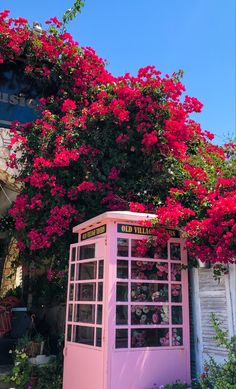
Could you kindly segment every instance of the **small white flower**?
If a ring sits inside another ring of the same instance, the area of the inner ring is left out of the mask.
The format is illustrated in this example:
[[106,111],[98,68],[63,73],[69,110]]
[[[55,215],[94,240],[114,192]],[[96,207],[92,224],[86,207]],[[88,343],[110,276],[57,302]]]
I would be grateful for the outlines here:
[[147,316],[146,315],[142,315],[140,321],[140,323],[145,323],[145,322],[147,318]]

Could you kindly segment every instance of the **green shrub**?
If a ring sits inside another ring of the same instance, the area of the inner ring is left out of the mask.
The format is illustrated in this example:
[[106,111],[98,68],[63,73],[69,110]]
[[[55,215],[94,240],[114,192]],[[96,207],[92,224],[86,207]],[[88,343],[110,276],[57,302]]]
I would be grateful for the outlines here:
[[49,383],[50,381],[50,389],[61,389],[62,387],[62,365],[56,361],[55,363],[46,366],[38,369],[38,380],[37,384],[35,388],[38,389],[43,389],[48,388]]
[[155,386],[149,389],[201,389],[201,387],[199,383],[197,381],[193,380],[191,384],[182,383],[178,381],[177,380],[175,384],[169,384],[157,386]]
[[[33,342],[27,335],[19,339],[15,350],[14,351],[14,365],[10,373],[6,376],[2,378],[2,382],[9,384],[15,388],[24,389],[42,389],[49,388],[49,382],[50,384],[50,389],[61,389],[62,387],[63,356],[62,352],[63,348],[63,339],[64,338],[60,339],[59,350],[59,354],[55,360],[47,365],[40,366],[29,363],[29,352],[28,354],[29,345]],[[37,337],[35,340],[41,341],[43,339],[41,337]]]
[[23,388],[23,389],[27,388],[30,381],[30,378],[35,375],[36,367],[34,366],[29,364],[28,360],[28,356],[25,352],[24,349],[16,349],[15,352],[14,361],[14,365],[9,375],[3,377],[2,380],[3,382],[11,384],[18,388]]
[[221,324],[214,314],[212,314],[212,324],[214,328],[216,334],[215,339],[219,347],[220,346],[224,346],[228,352],[227,357],[223,364],[219,364],[211,357],[209,357],[209,361],[205,362],[204,371],[200,377],[201,388],[206,389],[206,388],[223,389],[236,389],[236,336],[229,338],[228,332],[221,329],[220,326]]

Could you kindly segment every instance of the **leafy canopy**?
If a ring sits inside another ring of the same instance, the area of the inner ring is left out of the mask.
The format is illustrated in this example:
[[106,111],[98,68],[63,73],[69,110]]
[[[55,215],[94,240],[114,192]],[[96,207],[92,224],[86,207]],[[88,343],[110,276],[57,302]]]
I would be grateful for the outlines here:
[[[228,144],[227,151],[211,143],[213,135],[201,129],[200,125],[191,118],[191,114],[201,111],[202,105],[196,98],[188,96],[181,81],[182,72],[164,76],[152,66],[140,69],[136,77],[126,73],[123,77],[115,77],[106,70],[104,61],[98,57],[92,48],[79,46],[63,28],[63,23],[54,17],[47,21],[50,30],[38,33],[31,29],[27,21],[22,18],[15,19],[9,18],[9,11],[0,12],[0,62],[8,63],[23,60],[24,71],[30,79],[40,80],[51,88],[51,92],[40,99],[40,117],[33,122],[25,124],[14,123],[12,127],[11,154],[10,166],[19,168],[19,179],[24,187],[9,212],[15,222],[15,232],[21,254],[20,259],[27,264],[33,263],[40,267],[44,262],[56,274],[66,265],[68,246],[72,239],[71,229],[73,225],[106,210],[126,210],[156,212],[157,218],[153,224],[156,237],[156,245],[164,242],[160,226],[181,227],[187,239],[187,245],[191,253],[202,260],[226,262],[233,261],[235,254],[236,225],[235,221],[236,201],[236,186],[235,169],[232,177],[230,165],[234,164],[235,147],[233,143]],[[64,24],[81,8],[82,2],[78,1],[72,10],[65,14],[63,20]]]

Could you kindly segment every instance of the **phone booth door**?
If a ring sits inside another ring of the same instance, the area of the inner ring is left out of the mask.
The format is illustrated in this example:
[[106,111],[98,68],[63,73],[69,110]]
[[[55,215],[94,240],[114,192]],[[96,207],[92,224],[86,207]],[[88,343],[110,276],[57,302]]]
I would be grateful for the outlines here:
[[76,244],[72,244],[70,248],[69,271],[66,322],[65,344],[64,355],[64,372],[63,389],[90,388],[103,388],[103,362],[103,347],[103,323],[104,309],[103,305],[104,285],[104,263],[106,251],[105,238],[98,238],[96,239],[91,239]]
[[182,265],[186,265],[187,261],[186,249],[184,251],[184,241],[179,238],[170,238],[167,245],[158,253],[147,253],[145,258],[139,256],[137,250],[139,239],[135,234],[122,232],[118,224],[117,241],[117,256],[116,299],[114,313],[116,317],[115,332],[113,336],[115,344],[110,360],[110,389],[143,389],[152,388],[154,384],[161,385],[167,383],[173,383],[177,380],[184,382],[190,382],[189,345],[189,321],[188,298],[188,272],[182,269]]

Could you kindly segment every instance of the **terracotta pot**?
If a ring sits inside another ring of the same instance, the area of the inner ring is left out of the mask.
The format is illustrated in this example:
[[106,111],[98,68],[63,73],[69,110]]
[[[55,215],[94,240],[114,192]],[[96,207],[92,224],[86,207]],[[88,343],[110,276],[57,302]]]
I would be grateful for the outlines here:
[[30,357],[34,357],[39,354],[40,354],[41,343],[35,342],[31,341],[33,342],[30,342],[26,348],[26,354]]

